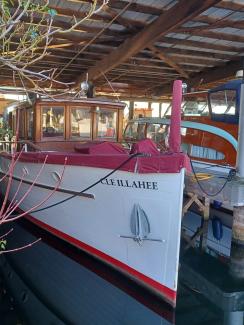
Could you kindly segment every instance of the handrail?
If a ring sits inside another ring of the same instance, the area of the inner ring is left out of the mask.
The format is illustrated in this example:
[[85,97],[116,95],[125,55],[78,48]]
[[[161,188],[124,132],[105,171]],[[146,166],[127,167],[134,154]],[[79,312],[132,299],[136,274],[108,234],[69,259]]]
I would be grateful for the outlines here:
[[21,140],[23,143],[28,145],[37,151],[42,151],[41,147],[40,147],[32,142],[28,140]]
[[19,144],[26,145],[24,144],[28,145],[37,151],[42,151],[41,147],[40,147],[36,145],[32,142],[28,140],[23,140],[13,141],[9,140],[9,141],[4,140],[0,140],[0,144],[3,145],[5,144],[8,145],[7,150],[2,150],[2,152],[4,151],[8,152],[12,152],[12,148],[14,148],[10,145],[14,145]]

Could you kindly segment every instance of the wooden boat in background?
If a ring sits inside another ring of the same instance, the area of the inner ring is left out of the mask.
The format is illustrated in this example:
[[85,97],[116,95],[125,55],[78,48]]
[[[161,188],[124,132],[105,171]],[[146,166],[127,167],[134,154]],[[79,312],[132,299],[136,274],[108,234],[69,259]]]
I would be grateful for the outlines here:
[[[197,112],[196,116],[186,112],[183,117],[183,120],[201,123],[211,126],[216,127],[229,133],[238,141],[238,129],[240,106],[240,99],[241,85],[243,84],[243,80],[237,79],[239,80],[234,80],[210,90],[206,93],[207,109],[203,110],[200,114]],[[219,153],[216,157],[220,164],[226,164],[232,166],[236,166],[236,151],[232,144],[222,139],[220,142],[221,135],[221,131],[215,133],[217,134],[209,134],[205,132],[196,132],[190,132],[186,136],[185,141],[188,143],[192,143],[193,145],[213,149]],[[187,109],[187,95],[186,98],[185,112]],[[204,153],[202,153],[203,159],[204,161]],[[216,162],[213,158],[212,162]]]
[[[243,80],[234,80],[213,89],[207,92],[185,94],[182,109],[182,149],[190,155],[192,159],[217,164],[236,166],[236,157],[240,103],[240,90]],[[129,143],[137,141],[144,138],[152,138],[164,151],[167,146],[168,120],[169,110],[163,118],[140,118],[129,121],[124,133],[124,140]]]

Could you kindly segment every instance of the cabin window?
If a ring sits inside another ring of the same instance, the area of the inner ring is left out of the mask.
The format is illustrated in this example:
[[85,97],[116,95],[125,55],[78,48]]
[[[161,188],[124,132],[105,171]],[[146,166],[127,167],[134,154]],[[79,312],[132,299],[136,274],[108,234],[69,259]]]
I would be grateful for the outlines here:
[[207,159],[214,160],[221,160],[225,159],[225,155],[223,153],[211,148],[200,146],[192,145],[190,149],[190,152],[187,153],[191,154],[189,155],[195,158]]
[[210,94],[210,99],[211,109],[213,114],[218,114],[235,115],[236,113],[236,91],[234,90],[225,90],[223,91],[219,91]]
[[136,140],[137,138],[137,133],[138,123],[129,123],[126,128],[124,134],[124,139],[129,140]]
[[27,138],[29,139],[33,139],[33,128],[34,112],[32,108],[31,109],[27,109],[26,111],[27,127]]
[[64,107],[43,107],[42,110],[42,134],[43,138],[51,138],[55,137],[62,138],[64,137]]
[[97,137],[100,138],[107,138],[116,139],[117,133],[116,135],[117,119],[117,112],[112,110],[107,110],[96,108],[97,117],[96,121],[97,125]]
[[134,123],[129,123],[126,128],[124,134],[124,139],[127,140],[135,141],[137,140],[144,139],[145,137],[145,128],[146,124],[145,123],[141,123],[133,122]]
[[183,103],[182,104],[182,111],[185,117],[186,116],[205,116],[209,114],[207,100],[192,100],[184,99]]
[[151,139],[155,142],[158,143],[162,143],[160,142],[165,141],[167,142],[169,130],[169,126],[168,125],[158,124],[154,123],[156,124],[149,124],[147,128],[147,138]]
[[71,137],[74,138],[91,138],[91,114],[90,109],[83,108],[77,107],[72,107],[71,110]]
[[144,123],[139,123],[138,125],[137,134],[137,138],[138,140],[145,139],[145,128],[146,124]]

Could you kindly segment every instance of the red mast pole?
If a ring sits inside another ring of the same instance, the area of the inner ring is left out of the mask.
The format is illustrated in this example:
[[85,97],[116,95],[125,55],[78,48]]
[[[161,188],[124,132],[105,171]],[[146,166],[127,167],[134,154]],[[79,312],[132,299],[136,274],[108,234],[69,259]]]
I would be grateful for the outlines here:
[[170,129],[169,142],[169,148],[171,152],[180,152],[181,148],[181,131],[180,127],[181,123],[181,112],[182,92],[182,81],[180,80],[175,80],[173,86],[172,110],[171,117]]

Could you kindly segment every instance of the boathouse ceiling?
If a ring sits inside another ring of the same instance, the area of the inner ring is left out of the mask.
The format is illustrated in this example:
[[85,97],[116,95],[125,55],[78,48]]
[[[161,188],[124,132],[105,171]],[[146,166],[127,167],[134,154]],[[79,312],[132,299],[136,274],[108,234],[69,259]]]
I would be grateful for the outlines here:
[[[188,89],[193,88],[197,90],[209,88],[234,77],[238,69],[242,67],[242,57],[244,53],[244,0],[137,0],[133,1],[123,0],[109,0],[103,8],[84,21],[74,30],[67,33],[57,33],[49,44],[46,56],[32,64],[31,68],[35,71],[39,69],[51,69],[55,67],[57,78],[63,82],[74,82],[77,86],[86,79],[88,72],[88,79],[93,82],[98,95],[111,96],[118,95],[122,98],[144,98],[151,99],[162,98],[171,92],[172,81],[178,78],[183,79],[188,85]],[[54,9],[56,13],[53,22],[53,28],[68,29],[75,21],[85,17],[93,0],[49,0],[49,8]],[[13,70],[1,66],[0,79],[0,86],[21,86],[21,81],[16,73],[13,79]],[[37,14],[31,24],[41,24]],[[28,14],[21,17],[25,23],[29,25]],[[14,47],[18,39],[11,39],[10,45]],[[104,1],[98,0],[98,7]]]

